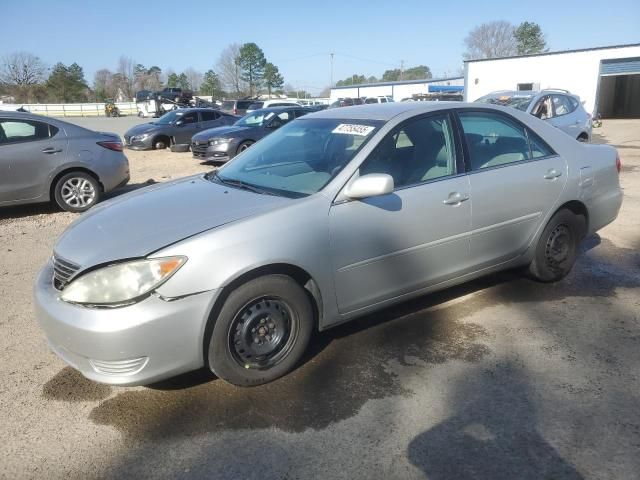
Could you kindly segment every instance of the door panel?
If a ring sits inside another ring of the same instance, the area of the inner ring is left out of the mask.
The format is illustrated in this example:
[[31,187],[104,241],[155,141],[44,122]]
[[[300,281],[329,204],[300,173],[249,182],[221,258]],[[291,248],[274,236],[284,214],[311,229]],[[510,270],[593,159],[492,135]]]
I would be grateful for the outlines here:
[[[538,227],[559,197],[566,182],[567,170],[564,160],[558,156],[513,164],[500,168],[480,171],[470,175],[471,191],[473,202],[471,256],[476,265],[492,264],[507,260],[521,254],[526,249]],[[561,172],[561,176],[551,179],[544,178],[551,171]]]
[[540,138],[506,113],[479,111],[461,111],[459,116],[464,135],[471,167],[470,182],[470,191],[473,201],[471,248],[471,259],[478,268],[502,262],[521,254],[528,246],[536,230],[559,198],[567,179],[567,167],[565,161],[560,157]]
[[[13,120],[5,119],[3,124],[8,136],[0,144],[0,202],[34,199],[41,197],[46,191],[49,176],[57,164],[61,163],[66,158],[68,140],[63,132],[42,122]],[[35,127],[33,140],[27,139],[16,141],[16,137],[12,138],[11,129],[18,131],[22,128],[19,123],[23,122]],[[50,134],[54,134],[52,138],[37,138],[45,137]]]
[[337,299],[340,312],[344,313],[437,283],[455,275],[468,267],[469,253],[470,201],[463,202],[456,206],[444,204],[452,192],[469,192],[468,176],[460,176],[400,190],[385,196],[334,205],[330,211],[330,221],[333,261],[335,271]]
[[443,114],[433,114],[407,121],[387,135],[359,168],[358,175],[383,174],[392,176],[396,190],[391,194],[333,205],[330,211],[333,265],[335,272],[337,299],[340,312],[344,313],[421,289],[460,274],[468,268],[471,207],[468,178],[465,174],[457,176],[456,153],[450,116]]

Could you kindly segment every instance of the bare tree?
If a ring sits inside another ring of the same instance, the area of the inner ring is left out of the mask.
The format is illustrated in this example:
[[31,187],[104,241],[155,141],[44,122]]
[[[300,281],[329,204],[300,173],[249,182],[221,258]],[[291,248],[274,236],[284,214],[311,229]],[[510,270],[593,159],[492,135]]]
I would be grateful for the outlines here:
[[201,85],[203,80],[203,76],[201,72],[197,71],[191,67],[189,67],[183,72],[186,76],[191,89],[195,92],[199,91]]
[[44,79],[46,68],[40,58],[32,54],[25,52],[15,52],[4,57],[0,66],[0,82],[9,85],[25,86],[40,84]]
[[241,76],[242,72],[239,63],[240,49],[241,45],[233,43],[226,47],[221,53],[216,66],[218,74],[226,91],[232,92],[239,97],[243,95],[247,89],[247,84],[242,80]]
[[505,21],[495,21],[482,24],[472,30],[465,39],[464,42],[467,49],[464,55],[464,59],[498,58],[517,54],[517,46],[515,36],[514,38],[515,26]]
[[134,87],[136,79],[135,74],[135,63],[132,58],[122,55],[119,59],[117,71],[119,83],[118,87],[119,87],[123,95],[129,99],[133,98],[135,94]]

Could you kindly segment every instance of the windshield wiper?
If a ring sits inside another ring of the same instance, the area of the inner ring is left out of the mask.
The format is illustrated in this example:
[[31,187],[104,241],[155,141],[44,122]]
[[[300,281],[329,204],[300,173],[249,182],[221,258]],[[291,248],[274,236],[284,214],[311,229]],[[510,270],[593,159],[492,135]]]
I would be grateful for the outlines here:
[[223,178],[216,172],[214,172],[213,175],[208,177],[208,180],[212,178],[223,184],[242,189],[254,192],[254,193],[271,195],[276,196],[281,196],[276,193],[272,191],[267,190],[252,184],[244,182],[240,180]]

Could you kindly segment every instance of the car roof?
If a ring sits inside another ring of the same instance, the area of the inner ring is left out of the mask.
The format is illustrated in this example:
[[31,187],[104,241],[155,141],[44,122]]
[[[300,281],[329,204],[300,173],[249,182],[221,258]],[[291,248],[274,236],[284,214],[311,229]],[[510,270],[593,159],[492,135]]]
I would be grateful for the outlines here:
[[416,111],[416,113],[425,113],[433,111],[467,106],[468,107],[478,108],[478,103],[466,103],[454,101],[450,102],[443,101],[433,102],[401,102],[379,103],[368,104],[337,108],[323,110],[312,114],[308,118],[354,119],[378,120],[387,121],[396,116],[409,111]]
[[251,114],[255,114],[255,113],[264,111],[265,112],[276,112],[285,111],[293,109],[300,109],[304,108],[304,107],[296,105],[289,105],[287,106],[267,107],[252,111]]

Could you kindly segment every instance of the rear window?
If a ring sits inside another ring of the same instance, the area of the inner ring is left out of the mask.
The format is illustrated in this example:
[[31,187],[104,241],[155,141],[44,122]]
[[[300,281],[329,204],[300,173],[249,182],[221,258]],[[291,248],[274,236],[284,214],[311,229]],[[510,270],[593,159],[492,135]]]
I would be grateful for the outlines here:
[[247,109],[252,103],[251,101],[237,101],[237,109]]
[[263,102],[255,102],[257,103],[252,103],[249,107],[249,109],[254,110],[261,109],[263,106]]
[[232,110],[234,107],[234,102],[232,101],[223,101],[221,105],[221,109],[228,110]]

